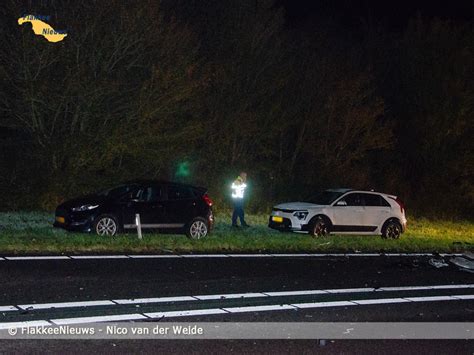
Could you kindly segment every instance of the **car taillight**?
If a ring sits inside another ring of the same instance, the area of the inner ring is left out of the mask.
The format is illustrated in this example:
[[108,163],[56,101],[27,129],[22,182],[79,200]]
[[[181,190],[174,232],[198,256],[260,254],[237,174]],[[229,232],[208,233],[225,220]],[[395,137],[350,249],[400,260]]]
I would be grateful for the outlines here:
[[204,194],[203,197],[204,202],[210,207],[213,205],[213,202],[207,194]]
[[403,202],[397,197],[396,199],[395,197],[395,202],[400,206],[401,212],[401,213],[405,213],[405,206]]

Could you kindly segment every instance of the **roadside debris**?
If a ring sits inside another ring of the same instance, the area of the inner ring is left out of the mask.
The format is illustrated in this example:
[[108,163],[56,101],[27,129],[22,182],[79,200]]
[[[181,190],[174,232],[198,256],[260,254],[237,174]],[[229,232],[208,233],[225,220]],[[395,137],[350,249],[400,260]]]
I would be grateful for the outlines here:
[[465,271],[474,272],[474,261],[468,259],[463,257],[455,257],[450,259],[450,262],[455,265],[459,267],[460,269]]
[[462,255],[466,258],[472,260],[474,260],[474,252],[469,251],[467,252],[466,252]]
[[438,259],[432,258],[429,260],[429,264],[437,268],[440,268],[450,266],[443,260],[445,259]]

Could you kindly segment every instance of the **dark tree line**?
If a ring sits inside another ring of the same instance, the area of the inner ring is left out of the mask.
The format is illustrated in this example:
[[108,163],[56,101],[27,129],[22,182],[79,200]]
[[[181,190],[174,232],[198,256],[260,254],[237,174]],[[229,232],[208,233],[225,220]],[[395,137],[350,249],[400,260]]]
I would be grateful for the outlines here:
[[[413,211],[429,214],[474,216],[474,126],[473,122],[474,36],[472,22],[458,23],[423,17],[413,18],[403,30],[387,31],[381,26],[366,26],[355,36],[329,18],[302,29],[289,26],[283,7],[271,0],[207,1],[182,0],[170,1],[143,0],[129,1],[7,1],[1,10],[0,63],[0,174],[1,208],[51,208],[62,199],[137,177],[175,179],[208,186],[216,200],[224,202],[230,180],[242,169],[249,172],[254,206],[267,206],[276,200],[301,198],[325,187],[343,186],[381,190],[399,195]],[[51,15],[51,26],[70,32],[63,42],[51,43],[34,35],[28,25],[18,26],[15,19],[27,12]],[[185,163],[191,174],[176,174]]]

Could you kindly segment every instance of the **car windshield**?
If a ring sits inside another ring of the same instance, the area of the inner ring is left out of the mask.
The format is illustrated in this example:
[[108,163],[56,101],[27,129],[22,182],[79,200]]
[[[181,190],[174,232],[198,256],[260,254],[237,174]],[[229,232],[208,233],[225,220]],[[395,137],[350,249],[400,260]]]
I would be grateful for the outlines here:
[[330,190],[326,190],[326,191],[321,192],[305,200],[308,202],[320,205],[329,205],[333,202],[339,197],[345,193],[343,192]]
[[98,192],[97,195],[101,196],[114,197],[119,197],[133,190],[136,186],[137,185],[120,185],[122,186],[117,186],[109,189]]

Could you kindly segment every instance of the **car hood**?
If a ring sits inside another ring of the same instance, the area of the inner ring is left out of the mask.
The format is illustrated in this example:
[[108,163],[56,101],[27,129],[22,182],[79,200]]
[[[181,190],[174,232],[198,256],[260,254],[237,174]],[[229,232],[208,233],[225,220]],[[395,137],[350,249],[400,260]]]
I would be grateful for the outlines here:
[[65,202],[58,206],[58,208],[70,209],[74,207],[78,207],[84,205],[90,204],[91,205],[99,205],[105,202],[108,199],[104,196],[103,196],[92,194],[93,195],[89,195],[72,199]]
[[284,203],[274,206],[274,208],[286,210],[291,210],[293,211],[298,210],[302,210],[318,208],[322,208],[325,206],[306,202],[287,202],[289,203]]

